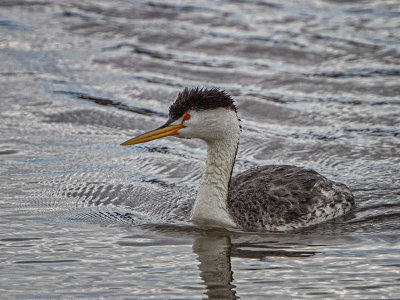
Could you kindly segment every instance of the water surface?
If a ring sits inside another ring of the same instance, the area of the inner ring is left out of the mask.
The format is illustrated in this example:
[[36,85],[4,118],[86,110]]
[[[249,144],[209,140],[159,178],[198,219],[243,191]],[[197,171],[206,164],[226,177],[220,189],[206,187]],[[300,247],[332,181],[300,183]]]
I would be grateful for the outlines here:
[[[14,1],[0,1],[0,245],[1,295],[10,298],[152,298],[161,299],[238,298],[249,299],[278,298],[397,298],[400,293],[400,69],[400,8],[397,0],[343,1],[304,0],[285,3],[281,1],[192,1],[188,2],[92,1]],[[262,164],[292,164],[315,169],[329,178],[346,183],[354,192],[357,204],[353,213],[343,218],[294,233],[256,233],[200,228],[190,224],[189,217],[206,156],[205,145],[200,141],[168,138],[132,147],[119,147],[120,143],[144,131],[157,127],[165,122],[169,105],[185,86],[221,87],[232,94],[238,104],[243,130],[234,174]]]

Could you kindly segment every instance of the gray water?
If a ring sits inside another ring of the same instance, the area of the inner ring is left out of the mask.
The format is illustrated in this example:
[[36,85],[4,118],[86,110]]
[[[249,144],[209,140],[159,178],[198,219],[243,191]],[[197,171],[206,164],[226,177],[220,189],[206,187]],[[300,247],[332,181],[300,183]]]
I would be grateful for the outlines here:
[[[218,1],[158,2],[87,0],[51,1],[1,0],[0,8],[0,298],[152,298],[159,299],[240,298],[244,299],[285,298],[400,298],[400,5],[398,0],[344,1],[313,0],[291,1]],[[232,94],[238,104],[243,130],[234,174],[262,164],[290,164],[312,168],[330,178],[347,184],[354,193],[357,204],[352,214],[340,219],[293,233],[261,233],[196,227],[189,222],[189,215],[206,157],[205,146],[201,141],[168,138],[130,147],[120,147],[120,143],[142,132],[160,126],[166,119],[168,108],[180,90],[187,86],[221,87]]]

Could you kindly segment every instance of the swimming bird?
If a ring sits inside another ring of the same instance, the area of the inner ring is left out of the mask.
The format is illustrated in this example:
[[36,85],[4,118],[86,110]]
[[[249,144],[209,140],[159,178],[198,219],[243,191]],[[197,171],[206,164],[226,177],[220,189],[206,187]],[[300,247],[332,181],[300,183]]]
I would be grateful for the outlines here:
[[191,220],[195,224],[263,231],[287,231],[309,226],[323,222],[343,215],[350,211],[354,203],[353,195],[346,185],[329,180],[315,171],[290,165],[267,165],[254,168],[232,177],[232,172],[237,153],[241,128],[236,106],[231,96],[222,90],[214,88],[186,88],[177,95],[176,101],[169,107],[169,119],[163,126],[122,143],[123,146],[138,144],[169,136],[174,136],[188,139],[197,138],[207,142],[207,157],[197,196],[191,212]]

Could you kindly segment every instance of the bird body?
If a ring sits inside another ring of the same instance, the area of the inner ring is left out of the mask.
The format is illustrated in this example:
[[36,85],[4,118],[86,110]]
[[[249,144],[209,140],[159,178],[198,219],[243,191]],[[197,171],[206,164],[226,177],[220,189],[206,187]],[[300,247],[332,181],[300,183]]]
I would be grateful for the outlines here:
[[231,180],[228,197],[228,206],[236,224],[243,228],[250,228],[255,230],[284,231],[292,230],[317,224],[342,215],[350,211],[354,203],[352,193],[344,184],[336,183],[326,178],[313,170],[287,165],[269,165],[252,169],[239,174]]
[[205,141],[207,145],[207,157],[205,170],[202,176],[198,193],[191,214],[191,219],[195,224],[249,229],[250,230],[287,231],[309,226],[335,218],[349,212],[354,203],[352,193],[345,185],[331,181],[314,171],[288,165],[278,166],[263,166],[246,171],[232,178],[232,172],[238,148],[241,127],[236,108],[231,97],[223,91],[216,89],[200,89],[185,89],[171,106],[169,112],[169,119],[166,124],[159,128],[127,141],[120,145],[133,145],[172,135],[182,138],[199,138]]

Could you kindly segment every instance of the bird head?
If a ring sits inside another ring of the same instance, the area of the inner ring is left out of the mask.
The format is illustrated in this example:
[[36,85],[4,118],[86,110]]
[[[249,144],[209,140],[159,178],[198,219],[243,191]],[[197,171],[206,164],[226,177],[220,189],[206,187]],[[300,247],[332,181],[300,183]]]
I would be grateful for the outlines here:
[[169,119],[164,125],[156,129],[140,135],[121,144],[123,146],[138,144],[169,136],[175,136],[181,138],[198,138],[208,142],[223,139],[229,137],[230,133],[241,129],[237,115],[237,109],[230,95],[225,92],[218,89],[198,89],[200,88],[191,89],[185,88],[178,96],[174,103],[169,107]]

